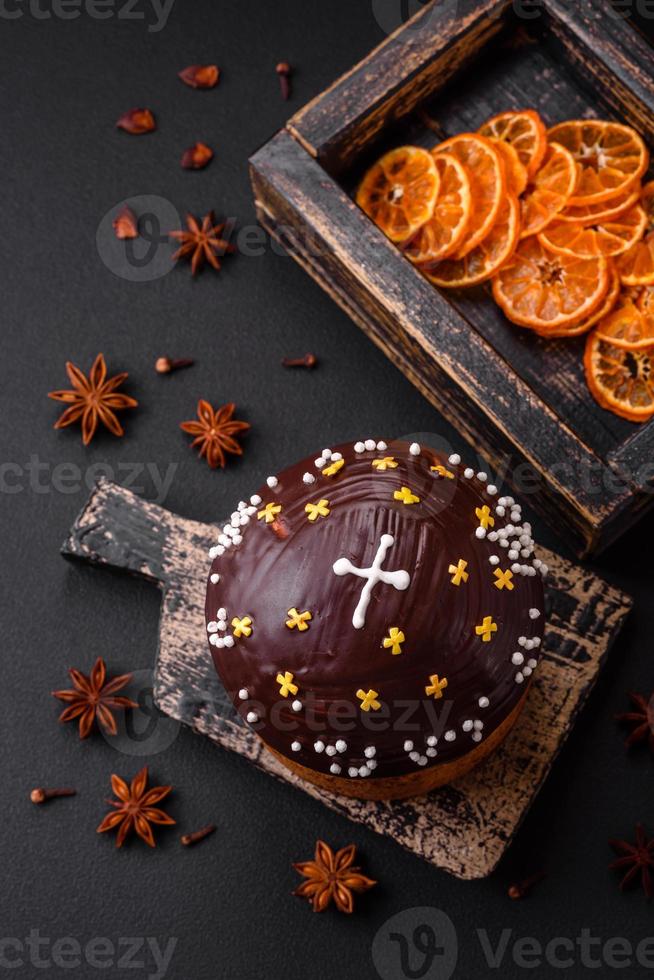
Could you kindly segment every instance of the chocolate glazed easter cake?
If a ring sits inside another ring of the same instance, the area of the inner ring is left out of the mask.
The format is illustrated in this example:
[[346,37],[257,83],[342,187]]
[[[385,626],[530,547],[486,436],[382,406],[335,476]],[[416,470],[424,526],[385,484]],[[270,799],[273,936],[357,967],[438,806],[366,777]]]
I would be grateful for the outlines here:
[[464,467],[458,455],[446,456],[414,443],[365,441],[339,447],[286,469],[238,507],[213,548],[206,602],[207,633],[216,669],[239,714],[288,768],[313,783],[340,794],[370,799],[400,798],[421,793],[461,776],[493,750],[509,732],[520,712],[539,659],[543,622],[545,565],[535,557],[530,525],[522,521],[519,505],[510,497],[500,497],[485,475]]

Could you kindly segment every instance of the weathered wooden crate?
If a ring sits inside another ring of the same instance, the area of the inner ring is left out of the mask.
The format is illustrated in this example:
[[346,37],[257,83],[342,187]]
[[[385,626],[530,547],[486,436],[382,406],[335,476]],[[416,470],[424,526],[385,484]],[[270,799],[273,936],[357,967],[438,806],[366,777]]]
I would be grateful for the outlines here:
[[236,712],[215,671],[206,640],[204,606],[209,549],[219,532],[216,526],[183,519],[106,480],[100,480],[61,549],[64,555],[147,578],[162,590],[162,603],[154,696],[161,710],[222,746],[243,755],[262,770],[297,787],[343,815],[393,839],[423,859],[461,878],[479,878],[490,874],[506,850],[553,764],[594,684],[609,649],[631,607],[631,599],[588,571],[540,548],[539,553],[551,568],[547,580],[548,623],[543,646],[543,657],[522,716],[503,745],[473,772],[451,785],[421,797],[393,802],[369,802],[333,795],[291,774],[264,746]]
[[[535,476],[534,506],[583,553],[600,550],[626,530],[653,502],[654,421],[641,427],[618,418],[596,405],[583,380],[583,340],[545,341],[507,322],[485,289],[440,292],[425,280],[355,205],[351,197],[365,169],[386,149],[406,142],[431,147],[443,136],[474,129],[497,111],[534,106],[550,125],[563,119],[597,115],[632,123],[654,149],[654,58],[647,42],[603,0],[544,0],[539,4],[514,4],[508,0],[439,0],[428,5],[335,84],[295,115],[285,128],[251,158],[251,176],[259,219],[435,406],[498,468],[510,460],[515,480],[525,481],[525,464]],[[530,20],[517,15],[527,7]],[[525,485],[515,487],[524,498]]]

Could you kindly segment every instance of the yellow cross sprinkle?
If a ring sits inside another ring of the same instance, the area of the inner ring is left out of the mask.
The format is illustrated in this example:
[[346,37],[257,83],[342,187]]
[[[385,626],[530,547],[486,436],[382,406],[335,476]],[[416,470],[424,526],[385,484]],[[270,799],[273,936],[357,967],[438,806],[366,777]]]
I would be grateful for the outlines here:
[[240,619],[236,617],[232,619],[233,635],[238,638],[242,636],[249,637],[252,633],[252,620],[248,615]]
[[491,616],[485,616],[481,625],[477,625],[475,628],[477,636],[481,636],[483,642],[488,642],[492,639],[492,634],[498,630],[497,624],[493,621]]
[[383,647],[387,649],[390,648],[393,655],[396,655],[402,653],[401,645],[405,640],[405,635],[400,629],[396,627],[389,628],[389,636],[383,639]]
[[433,695],[435,699],[439,699],[443,697],[443,690],[448,686],[448,682],[447,678],[439,679],[438,673],[429,676],[430,685],[425,687],[425,691],[428,696]]
[[441,464],[436,465],[432,466],[431,465],[430,470],[437,473],[442,477],[449,479],[455,479],[454,473],[448,470],[445,466]]
[[394,492],[394,499],[402,502],[406,505],[408,505],[420,502],[420,498],[412,493],[408,487],[403,486],[401,489]]
[[475,513],[480,523],[480,526],[487,530],[489,527],[493,527],[495,523],[495,519],[491,515],[490,509],[487,504],[480,508],[476,508]]
[[398,467],[398,464],[392,456],[387,456],[383,458],[372,460],[372,466],[380,471],[384,471],[388,469],[393,469]]
[[306,611],[299,613],[297,609],[294,607],[289,609],[287,614],[289,617],[285,625],[291,630],[297,627],[298,631],[304,631],[308,629],[308,621],[312,620],[312,615],[310,611]]
[[515,587],[513,581],[512,583],[513,575],[512,571],[508,569],[504,571],[495,568],[494,573],[496,580],[493,584],[500,590],[506,588],[511,592]]
[[367,712],[371,710],[379,710],[381,707],[381,703],[377,699],[379,693],[370,688],[367,693],[360,689],[356,692],[356,697],[361,700],[361,709]]
[[280,504],[268,503],[262,510],[258,512],[258,520],[265,519],[266,524],[273,523],[277,514],[281,512],[282,508]]
[[328,467],[323,468],[322,472],[324,476],[332,476],[338,473],[341,468],[345,465],[345,461],[343,458],[332,463]]
[[289,693],[295,696],[298,692],[298,686],[293,683],[294,676],[293,673],[287,671],[284,673],[277,673],[276,680],[280,687],[280,695],[284,697],[288,697]]
[[317,504],[308,503],[305,507],[305,511],[308,515],[308,519],[312,522],[315,522],[319,516],[326,517],[330,514],[330,510],[328,507],[329,501],[325,499],[321,499]]
[[468,563],[464,559],[459,559],[457,565],[451,564],[450,563],[448,571],[453,576],[450,582],[458,587],[462,582],[466,583],[469,577],[469,573],[465,570]]

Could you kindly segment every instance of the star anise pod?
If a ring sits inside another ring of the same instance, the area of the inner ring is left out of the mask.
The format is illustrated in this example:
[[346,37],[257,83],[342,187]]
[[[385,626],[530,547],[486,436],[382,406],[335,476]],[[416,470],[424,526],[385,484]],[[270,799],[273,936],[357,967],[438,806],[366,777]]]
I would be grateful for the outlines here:
[[654,693],[649,698],[637,693],[628,693],[635,710],[616,715],[616,720],[624,724],[634,726],[626,740],[625,745],[629,748],[641,741],[647,741],[650,750],[654,755]]
[[135,776],[129,785],[117,775],[113,774],[111,780],[113,790],[118,800],[106,800],[115,810],[107,814],[97,829],[97,833],[102,833],[119,827],[116,843],[116,847],[120,848],[128,834],[133,830],[151,847],[156,847],[151,824],[166,825],[174,825],[177,821],[153,805],[164,799],[172,791],[172,786],[164,786],[154,787],[146,791],[148,772],[147,765]]
[[204,218],[201,225],[193,215],[186,214],[187,230],[183,231],[172,231],[167,233],[173,238],[180,242],[182,246],[173,254],[173,260],[190,257],[192,275],[194,276],[206,259],[214,269],[218,270],[222,267],[218,257],[235,251],[235,247],[226,240],[221,237],[227,221],[215,226],[213,212],[209,212]]
[[377,883],[361,873],[359,868],[353,865],[356,852],[355,845],[351,844],[334,853],[327,844],[319,840],[316,844],[315,857],[313,861],[294,863],[293,867],[306,879],[292,894],[306,898],[310,901],[315,912],[324,911],[333,901],[339,911],[350,914],[353,910],[353,894],[367,891]]
[[139,404],[135,399],[116,391],[128,377],[127,373],[123,372],[109,379],[103,354],[99,353],[87,378],[79,368],[71,362],[66,362],[66,371],[74,389],[53,391],[48,394],[49,398],[68,404],[69,406],[54,425],[54,429],[61,429],[81,420],[83,441],[84,445],[88,445],[92,439],[100,422],[115,435],[121,437],[124,433],[114,411],[135,407]]
[[620,891],[632,884],[636,883],[639,875],[641,885],[649,901],[654,893],[654,888],[651,869],[654,868],[654,838],[648,840],[642,825],[638,824],[635,829],[636,839],[635,844],[618,840],[610,840],[609,844],[620,857],[608,866],[612,869],[617,869],[626,872],[620,883]]
[[115,696],[117,692],[126,686],[132,678],[132,674],[124,674],[106,680],[106,666],[102,658],[98,658],[89,676],[83,674],[75,668],[70,668],[69,673],[75,689],[53,691],[51,695],[69,704],[60,716],[59,721],[65,723],[79,718],[79,733],[81,740],[88,737],[96,719],[107,734],[115,735],[118,730],[112,711],[138,707],[137,703],[124,696]]
[[243,450],[234,437],[237,433],[247,431],[251,426],[247,423],[233,419],[235,404],[229,403],[216,410],[205,400],[200,399],[197,408],[198,420],[190,420],[180,423],[180,429],[195,436],[192,446],[200,446],[199,457],[206,457],[207,463],[212,469],[225,466],[225,453],[242,455]]

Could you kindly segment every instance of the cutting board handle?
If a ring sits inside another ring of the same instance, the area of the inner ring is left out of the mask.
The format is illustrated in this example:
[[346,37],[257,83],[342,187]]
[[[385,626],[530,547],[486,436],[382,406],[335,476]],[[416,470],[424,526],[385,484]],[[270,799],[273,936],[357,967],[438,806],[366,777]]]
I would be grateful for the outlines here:
[[181,520],[163,508],[142,499],[132,492],[102,477],[97,482],[87,502],[75,521],[60,551],[65,557],[82,559],[94,564],[116,568],[147,579],[163,587],[167,580],[167,545],[174,525]]

